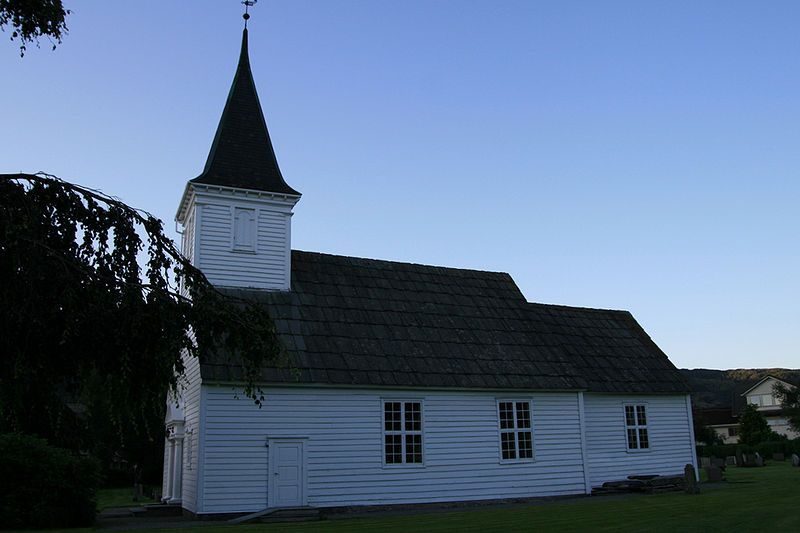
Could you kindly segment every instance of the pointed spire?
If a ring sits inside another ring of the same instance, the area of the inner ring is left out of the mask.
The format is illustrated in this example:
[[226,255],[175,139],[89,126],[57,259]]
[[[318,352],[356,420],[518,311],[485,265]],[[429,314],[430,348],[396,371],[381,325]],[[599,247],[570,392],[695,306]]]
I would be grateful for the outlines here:
[[241,51],[237,70],[212,145],[205,167],[201,175],[190,182],[201,184],[216,185],[293,195],[301,195],[286,183],[280,171],[260,104],[250,68],[248,48],[248,31],[246,27],[243,31]]

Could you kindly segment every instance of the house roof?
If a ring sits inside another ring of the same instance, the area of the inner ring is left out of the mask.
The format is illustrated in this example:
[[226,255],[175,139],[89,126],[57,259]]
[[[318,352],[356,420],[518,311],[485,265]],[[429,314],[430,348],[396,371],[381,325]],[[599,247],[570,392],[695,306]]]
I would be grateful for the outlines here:
[[792,388],[797,386],[793,384],[777,377],[772,375],[767,375],[752,386],[739,395],[742,396],[746,396],[750,392],[759,386],[766,381],[771,379],[779,382]]
[[221,186],[299,196],[301,194],[286,183],[280,171],[257,94],[249,62],[247,28],[243,32],[241,51],[237,70],[203,172],[189,183]]
[[709,408],[697,410],[694,417],[701,418],[705,425],[711,426],[732,425],[738,424],[738,418],[733,412],[731,408]]
[[[226,294],[262,303],[272,315],[294,370],[263,368],[261,379],[266,383],[288,383],[369,386],[547,390],[583,390],[626,393],[687,393],[688,387],[681,375],[627,312],[528,304],[509,274],[449,268],[292,251],[292,291],[284,292],[226,288]],[[228,382],[241,380],[240,368],[223,355],[201,361],[203,380]]]

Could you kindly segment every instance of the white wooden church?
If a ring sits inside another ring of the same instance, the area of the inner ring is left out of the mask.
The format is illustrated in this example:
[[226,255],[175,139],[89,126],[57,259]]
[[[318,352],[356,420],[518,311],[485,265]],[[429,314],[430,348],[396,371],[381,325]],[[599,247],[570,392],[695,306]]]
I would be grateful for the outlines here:
[[167,402],[163,500],[180,504],[188,514],[203,515],[256,512],[267,508],[352,506],[461,501],[590,494],[592,487],[635,474],[681,474],[687,462],[696,465],[689,388],[669,360],[628,312],[529,303],[508,274],[328,255],[291,249],[291,217],[301,194],[287,184],[279,170],[250,69],[246,28],[237,70],[203,173],[187,184],[176,218],[184,228],[182,251],[220,290],[262,303],[274,319],[293,369],[263,368],[262,381],[266,399],[261,408],[236,391],[240,368],[226,361],[187,361],[187,379],[179,400]]

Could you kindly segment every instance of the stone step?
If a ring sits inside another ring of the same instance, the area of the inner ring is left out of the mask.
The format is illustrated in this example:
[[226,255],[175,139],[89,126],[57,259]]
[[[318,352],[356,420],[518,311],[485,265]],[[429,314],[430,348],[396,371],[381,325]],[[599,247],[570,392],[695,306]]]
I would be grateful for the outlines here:
[[259,521],[260,523],[265,524],[276,524],[284,522],[315,522],[320,519],[318,514],[318,516],[266,516]]
[[291,508],[289,509],[278,509],[261,517],[258,521],[262,523],[296,522],[316,521],[320,519],[320,513],[318,509],[314,508]]
[[318,509],[314,508],[291,508],[287,509],[278,509],[264,516],[263,519],[319,519],[320,513]]
[[685,481],[683,477],[678,475],[666,476],[640,475],[630,476],[625,480],[606,482],[600,487],[592,487],[592,495],[639,492],[648,493],[674,491],[679,491],[685,489]]
[[182,516],[182,507],[178,504],[168,504],[163,503],[159,504],[149,504],[143,506],[144,512],[137,515],[139,516],[156,517],[161,517]]
[[319,509],[310,507],[295,507],[293,508],[277,508],[265,509],[261,511],[238,517],[227,522],[233,524],[252,523],[267,523],[290,522],[317,521],[321,519]]

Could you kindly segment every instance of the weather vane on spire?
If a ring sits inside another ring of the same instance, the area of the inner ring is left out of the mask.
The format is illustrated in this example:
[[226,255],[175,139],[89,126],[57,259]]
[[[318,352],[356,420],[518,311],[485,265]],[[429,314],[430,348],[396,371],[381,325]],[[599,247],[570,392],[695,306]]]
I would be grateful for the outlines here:
[[245,29],[247,26],[247,21],[249,20],[250,16],[248,12],[249,8],[253,6],[257,3],[258,0],[242,0],[241,2],[245,7],[245,13],[243,14],[243,18],[245,21]]

